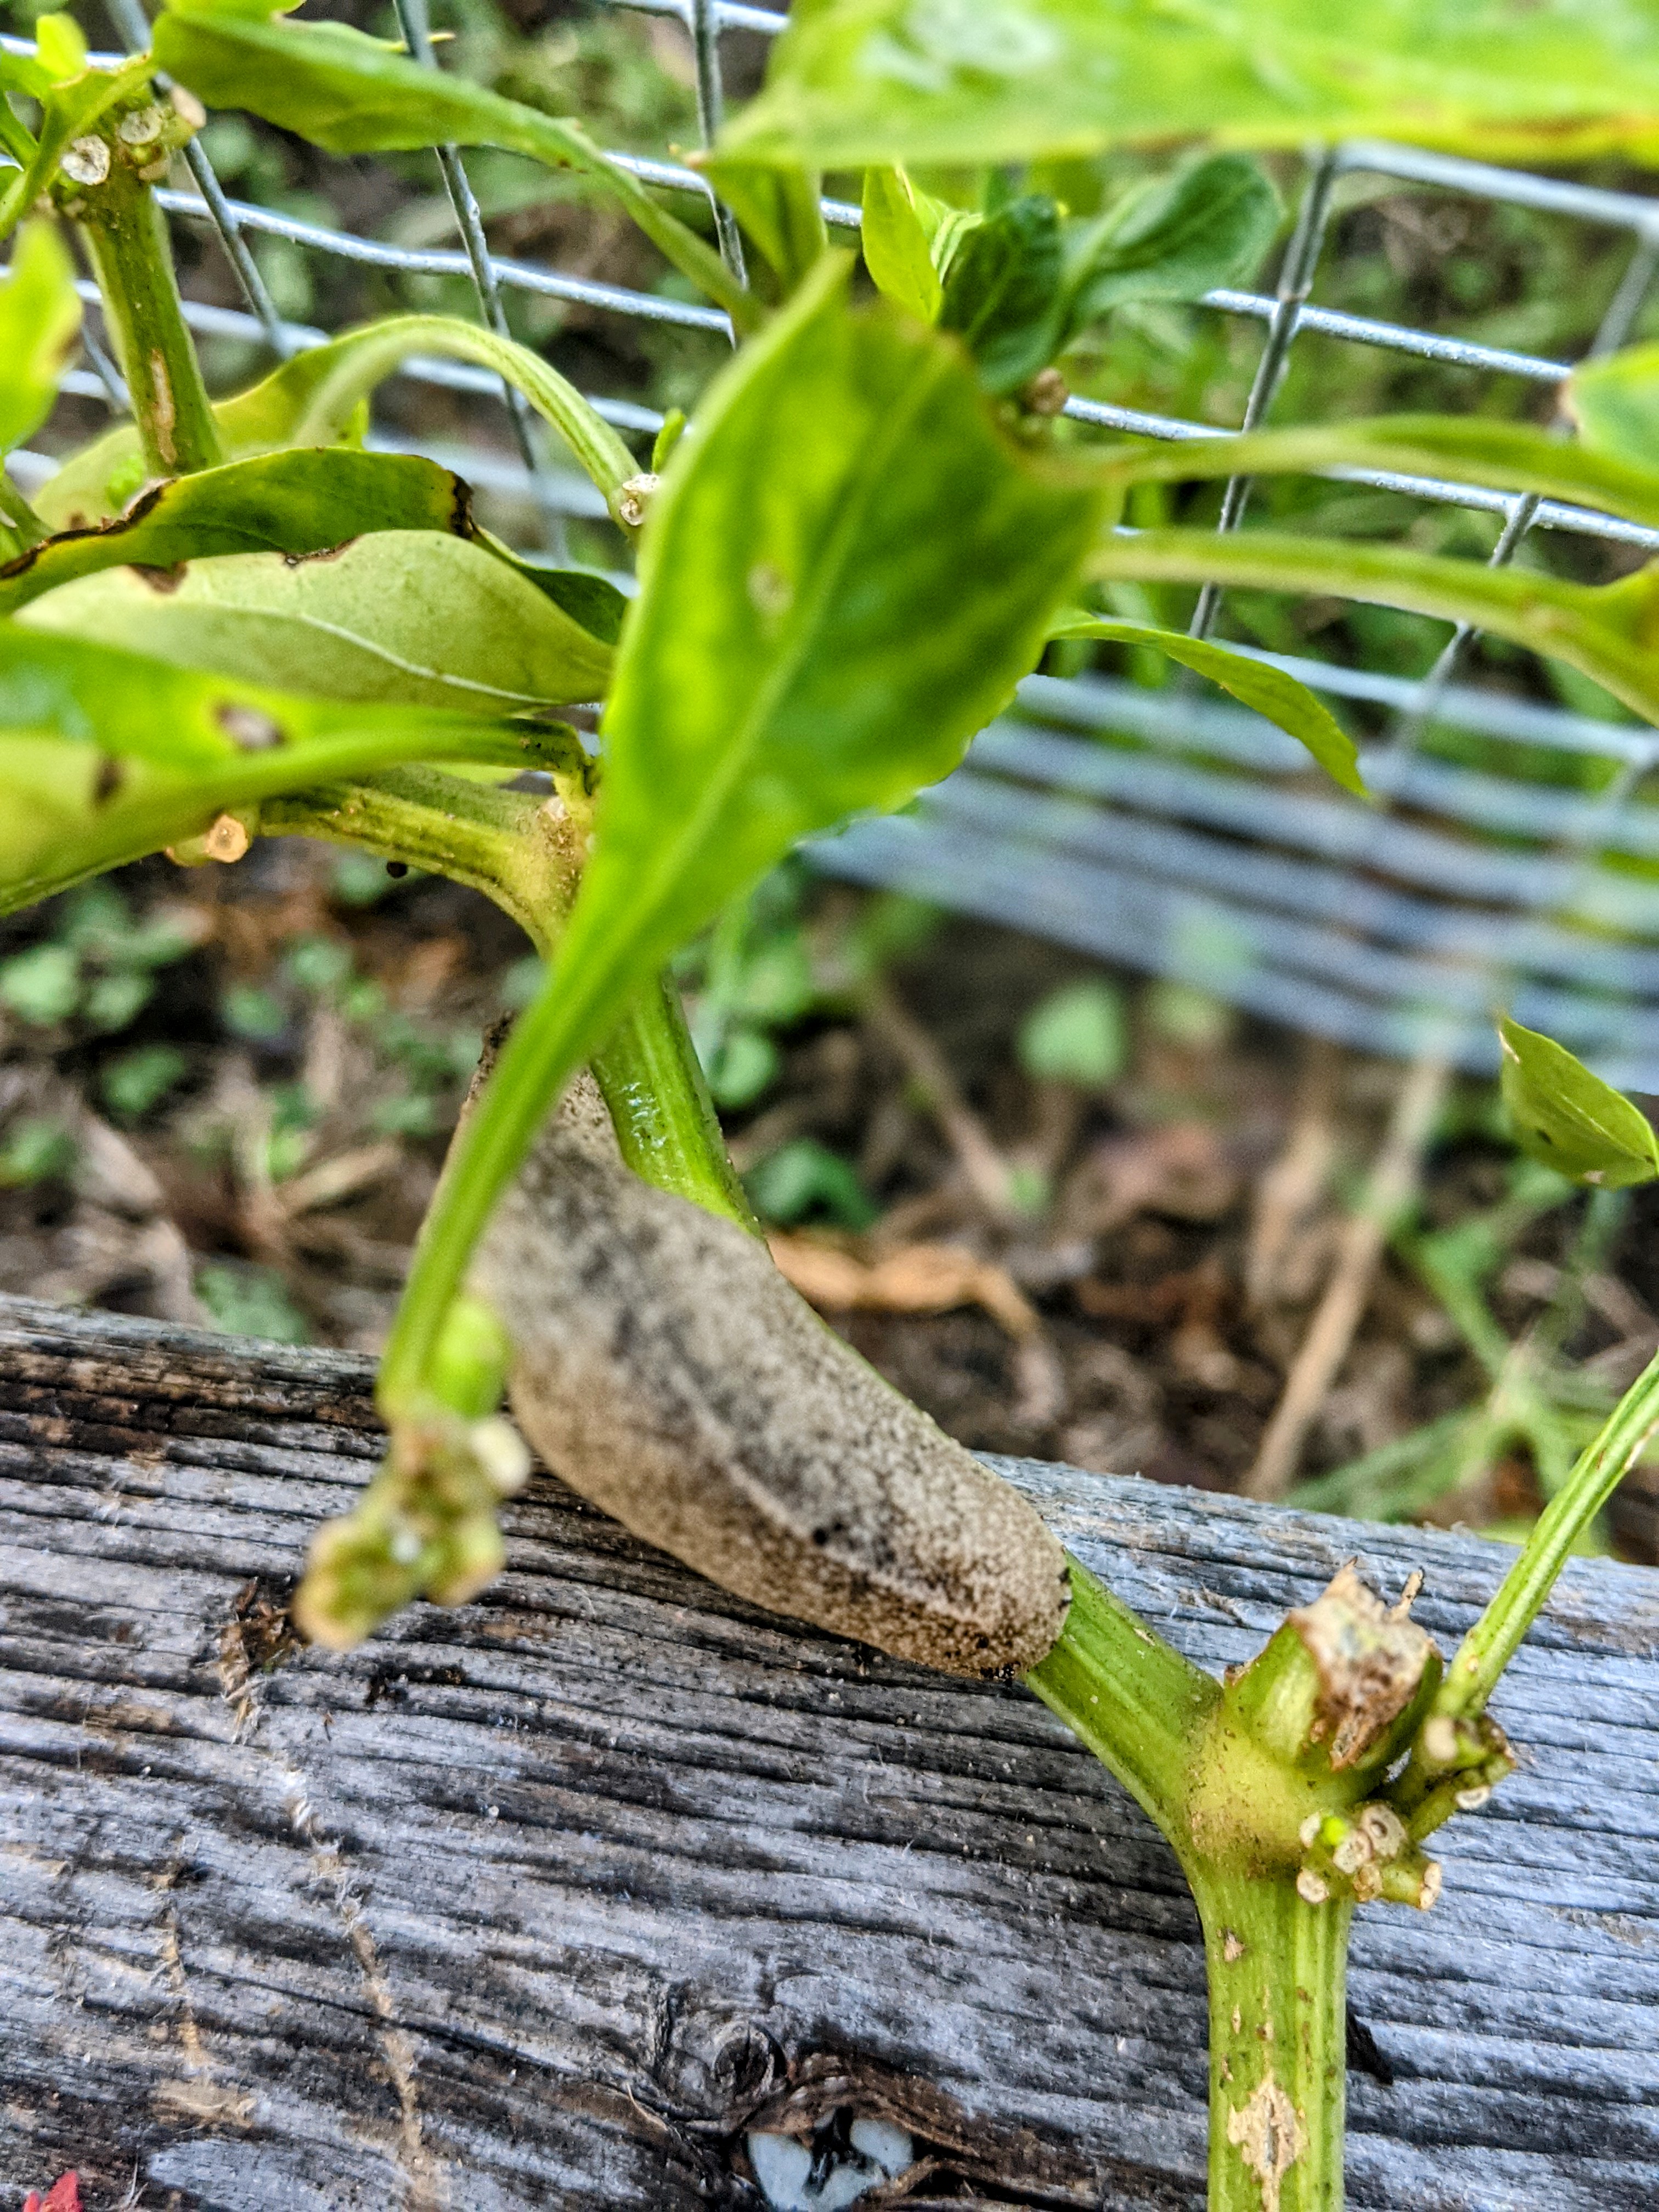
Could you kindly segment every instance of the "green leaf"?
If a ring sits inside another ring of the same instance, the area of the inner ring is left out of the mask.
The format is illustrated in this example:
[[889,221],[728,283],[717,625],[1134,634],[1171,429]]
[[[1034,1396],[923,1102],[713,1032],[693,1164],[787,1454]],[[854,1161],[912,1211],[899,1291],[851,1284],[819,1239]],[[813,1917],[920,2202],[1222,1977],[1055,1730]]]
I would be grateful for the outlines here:
[[0,1145],[0,1188],[25,1188],[52,1178],[68,1176],[76,1158],[76,1140],[59,1121],[46,1116],[27,1116],[12,1124]]
[[487,535],[482,540],[498,560],[504,561],[588,635],[607,647],[617,645],[629,602],[627,596],[606,577],[592,571],[548,566],[519,555]]
[[755,327],[760,305],[731,275],[713,247],[654,201],[636,178],[609,160],[574,120],[556,118],[440,70],[425,68],[386,44],[337,22],[295,23],[173,3],[155,26],[155,61],[211,106],[242,107],[337,155],[426,149],[447,143],[496,147],[557,167],[574,167],[599,184],[679,270],[726,309],[739,330]]
[[1127,1058],[1127,1041],[1121,998],[1109,983],[1096,978],[1060,988],[1041,1000],[1021,1025],[1018,1042],[1020,1063],[1032,1078],[1097,1091],[1111,1084],[1122,1072]]
[[[637,468],[629,447],[566,380],[532,350],[483,326],[453,317],[414,315],[385,319],[298,354],[250,389],[218,404],[213,412],[228,458],[242,460],[292,447],[361,446],[368,394],[411,356],[423,354],[471,361],[498,372],[520,391],[561,435],[616,512],[617,493]],[[83,527],[118,513],[143,476],[137,434],[124,426],[74,456],[35,498],[36,511],[54,528]]]
[[69,1019],[80,1003],[82,986],[79,963],[72,950],[59,943],[50,941],[33,946],[0,963],[0,1003],[25,1024],[36,1027],[53,1027]]
[[1316,695],[1287,672],[1209,641],[1149,625],[1080,612],[1066,615],[1051,629],[1051,637],[1090,638],[1152,648],[1211,680],[1303,744],[1322,768],[1342,787],[1360,797],[1368,796],[1359,774],[1355,744]]
[[[597,699],[609,688],[611,649],[565,611],[552,592],[477,545],[453,538],[397,530],[361,538],[322,557],[301,561],[265,554],[195,561],[181,577],[125,568],[67,586],[35,603],[23,617],[31,628],[147,652],[172,663],[339,700],[446,707],[472,713],[514,713],[526,706]],[[615,599],[621,597],[601,579],[547,574],[543,586],[594,584]]]
[[1273,185],[1255,161],[1241,155],[1220,155],[1139,187],[1094,222],[1069,227],[1066,236],[1067,336],[1073,335],[1105,312],[1132,300],[1188,301],[1255,271],[1278,231],[1283,210]]
[[43,74],[54,85],[79,76],[87,66],[88,50],[84,36],[72,17],[61,12],[37,16],[33,27],[37,47],[37,63]]
[[808,273],[829,245],[821,204],[822,179],[817,173],[791,166],[754,165],[708,156],[699,159],[698,166],[738,220],[746,237],[757,246],[775,280],[772,290],[777,298],[787,297]]
[[789,1226],[820,1212],[839,1225],[857,1231],[869,1227],[879,1214],[854,1165],[814,1139],[794,1139],[757,1164],[745,1179],[745,1187],[761,1218]]
[[1504,1018],[1498,1024],[1502,1048],[1501,1089],[1520,1146],[1528,1155],[1577,1182],[1608,1188],[1626,1188],[1659,1178],[1659,1141],[1646,1118],[1622,1095],[1588,1070],[1573,1054],[1551,1039]]
[[854,312],[846,303],[847,258],[832,254],[765,333],[716,382],[669,467],[641,540],[641,592],[629,613],[608,714],[595,847],[547,987],[520,1022],[462,1138],[384,1370],[383,1393],[394,1410],[418,1394],[428,1346],[489,1208],[563,1084],[666,957],[802,836],[863,809],[895,806],[949,770],[1032,662],[1102,520],[1101,496],[1054,461],[1024,454],[1004,441],[957,346],[876,306]]
[[264,799],[416,762],[492,763],[507,773],[532,766],[576,767],[582,757],[579,739],[559,726],[512,725],[431,709],[362,706],[305,698],[242,681],[172,666],[157,659],[0,623],[0,912],[10,911],[145,854],[200,836],[224,812],[254,820]]
[[796,8],[772,55],[765,91],[723,132],[722,147],[749,158],[788,160],[834,169],[895,161],[977,167],[1205,137],[1227,145],[1291,146],[1358,135],[1388,136],[1499,158],[1575,161],[1613,150],[1659,160],[1659,46],[1650,0],[1380,0],[1359,9],[1316,0],[1249,0],[1249,4],[1148,5],[1148,0],[823,0]]
[[471,533],[470,494],[459,479],[434,463],[416,457],[341,451],[293,451],[236,463],[156,483],[115,520],[50,538],[0,566],[0,613],[9,612],[64,583],[127,563],[163,572],[204,556],[270,550],[295,558],[325,553],[359,534],[382,531]]
[[1030,195],[1015,199],[963,236],[950,261],[944,282],[939,326],[959,333],[977,362],[986,389],[1000,394],[1018,390],[1049,362],[1060,343],[1064,310],[1060,227],[1055,203],[1046,196]]
[[942,286],[932,259],[929,231],[919,210],[916,193],[903,169],[872,164],[864,171],[861,236],[864,259],[873,283],[887,298],[919,321],[931,324],[937,319],[943,297]]
[[[981,210],[954,207],[936,202],[937,219],[933,221],[929,242],[931,258],[942,283],[948,275],[964,240],[988,219]],[[921,193],[916,194],[917,211],[927,228],[930,213]]]
[[0,453],[9,452],[38,428],[55,404],[59,382],[75,354],[81,325],[81,304],[75,289],[73,264],[55,224],[38,220],[25,224],[16,239],[8,272],[0,284]]
[[1652,343],[1587,361],[1574,370],[1566,385],[1566,403],[1586,446],[1609,460],[1641,471],[1659,487],[1659,343]]
[[162,1042],[136,1048],[106,1066],[99,1084],[106,1105],[121,1119],[137,1120],[151,1111],[188,1073],[189,1059],[180,1048]]

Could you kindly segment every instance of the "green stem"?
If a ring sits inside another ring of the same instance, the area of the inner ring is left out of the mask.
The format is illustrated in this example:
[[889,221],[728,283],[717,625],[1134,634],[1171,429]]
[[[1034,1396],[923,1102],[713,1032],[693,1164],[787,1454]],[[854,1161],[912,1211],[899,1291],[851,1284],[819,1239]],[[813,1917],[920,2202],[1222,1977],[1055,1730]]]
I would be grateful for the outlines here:
[[1623,1398],[1594,1441],[1578,1458],[1567,1481],[1541,1514],[1519,1557],[1494,1597],[1462,1642],[1435,1700],[1433,1712],[1458,1719],[1481,1714],[1498,1680],[1546,1601],[1571,1552],[1659,1428],[1659,1356],[1656,1358]]
[[1640,522],[1659,523],[1659,471],[1639,469],[1531,426],[1479,418],[1407,415],[1234,434],[1172,444],[1158,441],[1111,447],[1102,457],[1102,475],[1119,486],[1352,469],[1454,477],[1459,481],[1577,502]]
[[[544,958],[553,954],[577,885],[583,856],[583,827],[560,802],[471,782],[430,769],[411,769],[265,803],[260,819],[263,832],[319,836],[430,870],[482,891],[520,924]],[[754,1230],[756,1224],[728,1156],[672,984],[661,978],[642,993],[592,1062],[626,1163],[641,1179]]]
[[1203,1871],[1190,1874],[1203,1928],[1209,1993],[1210,2138],[1208,2212],[1342,2212],[1346,2081],[1346,1981],[1352,1906],[1334,1898],[1316,1905],[1306,1903],[1288,1875],[1250,1876]]
[[331,445],[343,434],[359,403],[408,358],[421,354],[467,359],[494,370],[518,389],[560,435],[617,514],[619,489],[639,471],[634,456],[617,434],[571,385],[537,354],[492,330],[441,315],[409,315],[382,320],[331,342],[331,363],[312,392],[289,441],[297,446]]
[[567,909],[574,891],[580,857],[556,834],[550,834],[544,801],[536,795],[475,782],[428,767],[398,769],[361,781],[319,787],[265,803],[260,812],[261,834],[306,836],[345,844],[468,884],[492,899],[544,950],[550,915]]
[[450,724],[426,732],[394,716],[348,725],[337,732],[319,727],[319,711],[301,742],[230,757],[162,781],[138,770],[148,786],[140,799],[102,806],[76,820],[76,835],[33,854],[23,872],[0,876],[0,915],[13,912],[121,865],[198,836],[222,812],[242,813],[283,799],[299,785],[305,792],[384,774],[405,763],[416,739],[428,756],[496,767],[504,774],[547,765],[546,731],[516,736],[520,726]]
[[521,1164],[549,1106],[579,1066],[603,1053],[619,1023],[618,1003],[625,1009],[640,986],[628,970],[629,945],[576,959],[568,955],[568,939],[538,996],[519,1018],[502,1048],[490,1084],[460,1135],[441,1198],[425,1215],[403,1296],[380,1364],[377,1395],[383,1414],[392,1420],[419,1404],[445,1319],[496,1200]]
[[1192,529],[1113,535],[1091,555],[1088,572],[1093,580],[1224,584],[1283,592],[1340,596],[1475,626],[1580,669],[1646,719],[1659,722],[1659,668],[1641,633],[1641,575],[1607,587],[1579,586],[1514,568],[1494,568],[1395,546],[1254,531],[1221,534]]
[[1185,1821],[1187,1784],[1194,1756],[1221,1693],[1215,1681],[1152,1632],[1074,1559],[1068,1559],[1072,1600],[1058,1643],[1024,1680],[1132,1794],[1185,1860],[1192,1848]]
[[642,992],[592,1063],[627,1164],[642,1180],[688,1200],[757,1234],[759,1228],[731,1160],[672,982],[665,976]]
[[85,239],[130,395],[146,468],[153,477],[193,473],[216,465],[224,458],[192,341],[184,322],[166,228],[149,188],[121,161],[114,158],[102,183],[83,187],[71,209]]

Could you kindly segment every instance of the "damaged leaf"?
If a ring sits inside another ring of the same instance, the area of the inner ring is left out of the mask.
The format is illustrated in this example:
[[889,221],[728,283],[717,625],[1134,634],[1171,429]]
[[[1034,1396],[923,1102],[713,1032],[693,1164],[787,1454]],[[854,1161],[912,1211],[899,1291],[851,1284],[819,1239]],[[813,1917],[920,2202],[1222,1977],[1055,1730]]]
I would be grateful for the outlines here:
[[469,492],[459,478],[434,463],[412,456],[339,451],[289,451],[172,478],[143,493],[123,515],[90,528],[63,532],[0,566],[0,613],[10,612],[58,586],[102,570],[129,565],[162,573],[204,556],[270,551],[294,558],[325,552],[366,532],[386,531],[473,534]]
[[[390,530],[363,538],[313,560],[261,554],[193,561],[182,574],[123,568],[64,587],[34,603],[21,617],[31,628],[147,652],[172,663],[333,699],[447,708],[467,713],[514,713],[527,706],[596,700],[608,689],[613,657],[610,645],[566,611],[555,595],[563,575],[533,579],[479,545],[432,532]],[[573,578],[619,599],[600,578]],[[602,599],[590,611],[603,623],[611,611]]]

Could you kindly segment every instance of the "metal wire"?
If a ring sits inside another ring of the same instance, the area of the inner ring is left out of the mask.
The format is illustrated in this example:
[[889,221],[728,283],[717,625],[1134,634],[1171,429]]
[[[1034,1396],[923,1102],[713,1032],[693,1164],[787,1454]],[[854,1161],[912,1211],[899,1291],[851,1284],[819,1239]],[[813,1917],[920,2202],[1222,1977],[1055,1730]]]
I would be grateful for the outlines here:
[[[501,337],[511,335],[495,274],[490,259],[482,214],[457,145],[447,144],[436,149],[438,161],[464,245],[478,306],[485,323]],[[568,556],[563,520],[538,449],[532,411],[518,388],[503,378],[499,384],[521,459],[536,492],[550,550],[559,559]],[[422,67],[435,70],[438,65],[432,42],[425,0],[393,0],[408,51]]]
[[[1659,733],[1460,683],[1461,633],[1422,681],[1256,651],[1335,700],[1392,720],[1393,739],[1368,746],[1363,770],[1385,811],[1362,808],[1310,776],[1299,746],[1242,708],[1101,677],[1028,679],[1010,714],[977,740],[964,767],[903,817],[862,822],[810,848],[815,866],[857,881],[888,884],[1203,988],[1276,1019],[1382,1052],[1443,1050],[1469,1068],[1493,1064],[1489,1002],[1499,975],[1517,1017],[1559,1036],[1625,1087],[1659,1091],[1659,809],[1642,803],[1641,784],[1659,761]],[[1312,157],[1295,230],[1273,294],[1224,287],[1200,303],[1218,316],[1263,326],[1263,343],[1242,426],[1201,423],[1073,397],[1066,413],[1095,428],[1168,440],[1211,436],[1264,420],[1302,335],[1559,389],[1572,364],[1325,307],[1311,298],[1339,182],[1362,173],[1631,233],[1634,252],[1595,343],[1603,351],[1627,337],[1659,264],[1659,200],[1376,142],[1355,140]],[[730,321],[720,309],[490,253],[460,159],[439,154],[464,250],[416,249],[349,235],[228,197],[198,145],[190,150],[195,191],[157,194],[173,220],[216,233],[248,303],[248,313],[186,301],[185,316],[198,332],[261,340],[282,354],[322,343],[327,333],[281,319],[259,277],[248,240],[260,234],[389,274],[467,278],[495,328],[512,290],[730,343]],[[1496,557],[1510,558],[1532,529],[1566,532],[1652,553],[1659,532],[1567,502],[1518,497],[1440,477],[1334,468],[1332,479],[1503,518]],[[724,36],[777,33],[786,16],[728,0],[608,0],[683,24],[690,41],[704,143],[719,125]],[[520,459],[427,445],[484,488],[533,495],[534,444]],[[470,395],[501,397],[498,380],[470,364],[412,360],[403,376]],[[604,503],[574,471],[543,469],[538,505],[599,521]],[[675,162],[612,156],[651,186],[710,199],[706,180]],[[650,435],[661,417],[636,402],[596,395],[599,410],[624,430]],[[1477,769],[1422,750],[1428,727],[1480,743],[1486,763]],[[1600,793],[1562,787],[1562,760],[1606,764]],[[422,0],[397,0],[411,52],[428,60]],[[135,46],[146,33],[136,0],[107,0],[121,36]],[[121,404],[105,377],[77,370],[64,388]],[[1223,526],[1243,522],[1249,483],[1237,478],[1224,495]],[[21,481],[37,483],[53,465],[27,453],[10,457]],[[717,207],[721,251],[740,269],[741,242]],[[826,221],[856,231],[858,208],[826,200]],[[1201,596],[1194,628],[1212,624],[1220,595]]]

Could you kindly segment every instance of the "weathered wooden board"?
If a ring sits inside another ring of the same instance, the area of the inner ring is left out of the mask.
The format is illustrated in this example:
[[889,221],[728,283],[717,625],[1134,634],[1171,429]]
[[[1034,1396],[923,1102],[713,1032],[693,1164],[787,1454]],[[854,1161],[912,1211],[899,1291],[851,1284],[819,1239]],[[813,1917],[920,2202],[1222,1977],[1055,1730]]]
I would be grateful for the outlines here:
[[[15,1304],[0,1309],[0,2186],[16,2191],[78,2165],[88,2202],[307,2212],[756,2204],[740,2167],[743,2122],[770,2097],[901,2117],[940,2154],[909,2201],[1184,2209],[1201,2202],[1204,2011],[1195,1920],[1171,1857],[1137,1810],[1024,1692],[939,1679],[754,1613],[641,1547],[545,1478],[513,1511],[508,1572],[484,1601],[452,1613],[417,1607],[349,1657],[284,1650],[279,1607],[317,1521],[345,1502],[378,1450],[367,1364]],[[1446,1833],[1446,1893],[1435,1912],[1362,1915],[1356,1972],[1351,2201],[1424,2212],[1628,2212],[1659,2205],[1659,1575],[1577,1565],[1506,1682],[1499,1711],[1530,1758],[1486,1812]],[[1027,1464],[1011,1469],[1089,1564],[1206,1666],[1241,1658],[1355,1550],[1384,1587],[1426,1569],[1420,1617],[1449,1641],[1495,1582],[1506,1554],[1461,1537],[1374,1529]]]

